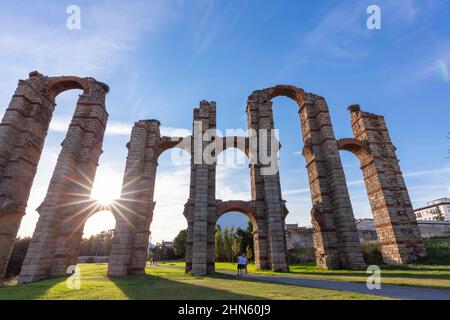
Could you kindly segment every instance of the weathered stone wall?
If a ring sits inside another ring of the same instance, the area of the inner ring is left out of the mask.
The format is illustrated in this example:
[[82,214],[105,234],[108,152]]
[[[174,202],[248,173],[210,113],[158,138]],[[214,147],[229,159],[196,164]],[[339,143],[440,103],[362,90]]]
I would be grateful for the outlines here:
[[384,117],[361,111],[360,106],[350,106],[351,116],[351,123],[355,139],[366,146],[365,148],[355,148],[355,152],[360,160],[366,186],[382,251],[384,261],[389,264],[404,264],[414,262],[420,257],[424,257],[426,253],[409,196],[399,165],[394,146],[388,132]]
[[450,221],[418,221],[418,224],[422,238],[427,239],[425,238],[444,237],[450,237]]
[[[303,154],[306,160],[313,205],[312,220],[315,232],[314,237],[317,265],[322,268],[335,269],[339,268],[360,269],[365,266],[355,223],[337,143],[335,138],[327,104],[323,98],[315,95],[306,93],[302,90],[291,86],[279,86],[254,92],[249,101],[247,112],[249,116],[249,127],[257,130],[261,128],[274,128],[271,99],[280,96],[285,96],[294,100],[299,106],[299,113],[304,145]],[[263,176],[260,183],[269,183],[272,193],[275,197],[267,197],[266,190],[256,185],[255,192],[256,199],[264,199],[268,207],[278,210],[282,201],[279,183],[279,175]],[[274,224],[270,223],[270,227],[275,227],[284,233],[284,216],[277,214],[282,224]],[[283,238],[284,250],[279,246],[276,251],[278,255],[282,251],[286,252],[286,242]],[[260,179],[257,166],[254,166],[256,181]],[[269,255],[271,251],[269,244]],[[277,239],[282,240],[281,236]]]
[[142,120],[134,124],[130,141],[127,145],[128,151],[127,161],[124,176],[121,198],[114,202],[112,210],[116,217],[116,226],[109,263],[108,275],[113,276],[124,276],[132,274],[141,274],[145,272],[150,231],[150,226],[153,219],[154,210],[156,203],[154,199],[155,183],[159,157],[166,150],[177,146],[183,148],[183,139],[174,137],[161,137],[160,130],[160,122],[156,120]]
[[[211,143],[216,136],[216,106],[215,102],[201,101],[199,108],[195,108],[193,114],[193,136],[191,148],[191,171],[190,194],[187,207],[186,215],[188,222],[188,235],[187,233],[188,255],[186,261],[186,271],[196,275],[202,275],[214,272],[214,263],[215,259],[214,248],[214,242],[215,224],[213,220],[216,210],[215,190],[216,162],[210,164],[206,163],[204,156],[206,147]],[[203,139],[203,136],[208,129],[211,135],[211,140]],[[210,154],[214,158],[216,154]]]
[[65,274],[68,266],[76,262],[83,229],[85,221],[99,209],[96,202],[89,199],[99,159],[102,152],[102,143],[108,117],[105,107],[105,97],[108,90],[107,86],[92,79],[86,78],[87,85],[84,92],[79,98],[75,112],[65,139],[62,144],[62,150],[60,154],[45,198],[41,206],[37,209],[40,215],[30,246],[23,264],[20,278],[21,282],[29,282],[52,276],[60,276]]
[[[260,143],[258,143],[257,161],[251,163],[250,167],[251,173],[251,186],[252,200],[255,201],[256,211],[256,218],[258,226],[258,244],[255,248],[255,253],[261,256],[259,268],[268,268],[279,271],[288,271],[288,266],[285,227],[285,215],[284,202],[282,198],[281,191],[279,173],[278,169],[275,174],[264,174],[263,170],[268,169],[271,165],[279,168],[278,163],[264,164],[261,162]],[[272,107],[272,102],[265,91],[256,91],[248,98],[247,107],[248,125],[250,130],[257,135],[257,141],[260,142],[262,132],[267,132],[267,156],[278,150],[272,150],[273,144],[271,140],[273,138],[270,134],[274,129],[274,125]]]
[[[93,180],[98,159],[101,152],[101,144],[107,117],[105,109],[105,95],[109,90],[107,86],[91,78],[65,77],[47,77],[37,72],[32,72],[27,80],[21,80],[2,121],[0,128],[0,261],[0,278],[2,277],[9,259],[20,224],[21,219],[25,212],[30,191],[54,109],[56,96],[61,92],[72,89],[81,89],[85,91],[78,101],[77,108],[62,150],[49,191],[54,190],[58,175],[67,182],[58,194],[60,199],[56,200],[56,195],[48,195],[49,199],[53,197],[56,201],[68,203],[73,196],[62,194],[64,189],[83,194],[82,199],[87,192],[75,186],[75,182],[84,183],[81,172]],[[37,273],[49,273],[53,253],[50,253],[53,248],[47,248],[46,256],[47,266],[38,271],[36,267],[30,267],[38,258],[31,262],[30,254],[23,267],[33,274],[30,279],[38,278]],[[58,236],[56,231],[47,226],[41,226],[36,232],[43,228],[47,230],[40,234],[40,238],[44,237],[43,233],[50,234],[54,237]],[[41,222],[46,219],[55,222],[57,217],[40,218]],[[52,205],[44,202],[40,212],[45,208]],[[36,247],[36,240],[31,245]]]
[[304,145],[304,155],[307,162],[307,166],[313,205],[312,216],[315,233],[316,262],[319,267],[331,269],[345,268],[354,269],[364,268],[365,264],[363,260],[362,253],[346,182],[338,147],[334,134],[327,104],[323,98],[309,93],[300,108],[300,115]]
[[[314,241],[317,265],[322,268],[335,269],[360,269],[365,266],[339,152],[339,149],[354,152],[360,159],[384,259],[388,263],[401,264],[415,261],[426,254],[409,197],[383,117],[364,112],[354,105],[351,109],[354,139],[336,140],[325,99],[291,86],[279,86],[257,91],[248,98],[247,109],[249,137],[243,137],[246,145],[238,145],[239,137],[216,137],[216,106],[214,102],[201,101],[193,114],[193,138],[161,137],[159,120],[143,120],[136,123],[131,135],[121,197],[109,207],[117,220],[108,270],[109,276],[123,276],[145,272],[150,226],[153,218],[155,182],[159,156],[166,150],[176,147],[187,150],[191,155],[191,176],[189,196],[183,213],[188,221],[186,271],[198,275],[214,272],[215,253],[214,248],[215,223],[220,215],[233,209],[247,214],[253,222],[256,264],[257,268],[288,271],[288,264],[285,219],[288,212],[282,197],[277,155],[270,164],[261,161],[261,148],[265,147],[269,157],[279,151],[273,146],[280,143],[272,136],[274,124],[271,100],[278,96],[287,96],[298,103],[304,146],[303,152],[306,162],[313,206],[311,213],[314,230]],[[26,205],[58,94],[69,89],[82,89],[83,93],[80,97],[52,178],[45,200],[38,209],[40,216],[20,276],[21,282],[31,282],[51,276],[65,275],[68,266],[76,263],[85,222],[94,213],[104,209],[90,197],[108,117],[105,107],[105,97],[109,87],[91,78],[63,77],[50,78],[33,71],[28,80],[21,81],[0,126],[0,279],[8,262]],[[249,157],[252,202],[239,201],[223,202],[215,199],[217,157],[222,150],[209,148],[212,141],[225,149],[229,140]],[[250,146],[253,135],[257,138],[257,144]],[[270,134],[265,141],[261,129]],[[202,139],[208,130],[210,138]],[[203,157],[211,151],[209,159]]]

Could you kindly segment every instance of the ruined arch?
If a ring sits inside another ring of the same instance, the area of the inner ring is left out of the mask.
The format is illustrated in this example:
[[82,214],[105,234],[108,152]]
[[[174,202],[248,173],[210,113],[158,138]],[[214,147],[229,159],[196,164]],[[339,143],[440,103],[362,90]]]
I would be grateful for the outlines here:
[[230,212],[239,212],[247,216],[251,222],[256,224],[255,216],[256,210],[253,201],[247,201],[235,200],[225,201],[217,200],[217,209],[215,217],[216,223],[220,218],[223,215]]
[[155,184],[159,157],[166,151],[175,148],[180,148],[191,154],[191,137],[169,137],[161,136],[160,129],[160,123],[157,119],[137,121],[132,130],[130,142],[127,144],[128,156],[123,180],[121,197],[113,208],[119,217],[116,224],[116,230],[112,246],[111,257],[108,269],[108,276],[123,276],[131,274],[142,274],[145,270],[149,240],[150,229],[156,204],[154,200]]
[[371,208],[384,262],[388,264],[403,264],[415,262],[420,257],[424,257],[426,253],[406,186],[401,172],[396,154],[396,149],[390,138],[384,117],[362,111],[359,105],[351,105],[349,109],[351,116],[351,122],[354,138],[347,138],[338,140],[338,147],[355,155],[359,160]]
[[[295,101],[298,105],[304,148],[302,153],[305,158],[311,192],[312,202],[315,214],[312,214],[312,223],[314,227],[314,240],[316,252],[317,267],[335,269],[341,268],[360,269],[365,266],[346,183],[337,143],[335,138],[327,104],[324,98],[310,93],[306,93],[303,89],[287,85],[280,85],[274,87],[255,91],[248,97],[247,110],[249,129],[260,130],[271,130],[275,129],[272,107],[272,99],[279,96],[285,96]],[[268,224],[268,232],[278,232],[280,241],[285,228],[282,216],[282,198],[279,174],[265,177],[262,173],[263,164],[259,163],[251,166],[252,173],[254,177],[255,185],[253,198],[270,208],[268,214],[280,222]],[[285,244],[268,242],[268,250],[269,254],[273,247],[277,248]],[[278,264],[283,265],[282,259],[278,259]],[[270,202],[267,200],[270,194]]]
[[[80,237],[79,227],[84,224],[88,216],[101,208],[90,196],[108,117],[105,106],[105,98],[110,88],[92,78],[64,77],[50,78],[33,71],[27,80],[20,82],[0,126],[0,277],[3,276],[26,205],[44,141],[55,106],[55,96],[69,89],[81,89],[84,93],[80,97],[44,201],[38,209],[40,216],[20,277],[22,282],[31,282],[51,276],[63,276],[74,257]],[[352,152],[360,157],[377,229],[382,243],[385,262],[397,264],[409,263],[426,254],[409,197],[383,117],[361,111],[358,105],[350,107],[354,138],[337,141],[335,137],[327,103],[324,98],[307,92],[294,86],[282,85],[252,92],[247,101],[248,130],[260,141],[260,131],[275,129],[271,100],[279,96],[285,96],[297,102],[304,146],[302,154],[305,158],[313,205],[311,212],[317,263],[318,267],[332,269],[360,269],[365,267],[339,152],[340,148]],[[216,162],[207,163],[203,157],[197,158],[198,153],[203,154],[208,146],[205,141],[196,142],[193,138],[161,137],[159,120],[143,120],[135,123],[131,135],[121,197],[109,208],[116,218],[116,226],[108,272],[111,277],[143,273],[145,269],[150,226],[155,205],[154,198],[155,177],[160,154],[172,148],[182,148],[191,155],[191,166],[189,198],[185,206],[184,214],[188,222],[186,271],[199,275],[214,272],[214,230],[218,215],[232,209],[245,212],[251,216],[257,226],[257,268],[288,271],[285,219],[288,213],[281,192],[279,173],[266,173],[271,164],[263,163],[250,146],[250,137],[216,137],[216,102],[201,101],[193,113],[193,133],[201,123],[201,134],[211,130],[216,146],[240,148],[250,159],[250,175],[252,200],[248,202],[233,201],[224,203],[216,199]],[[268,143],[268,153],[272,154],[272,143]],[[244,146],[238,142],[244,138]]]
[[[56,241],[58,235],[61,217],[78,210],[79,203],[89,198],[91,183],[94,179],[99,156],[102,151],[101,146],[108,116],[105,107],[105,97],[109,90],[107,86],[91,78],[65,77],[47,77],[35,71],[30,73],[28,80],[20,80],[0,127],[0,235],[0,278],[2,277],[10,256],[22,217],[25,213],[29,195],[54,109],[56,96],[62,92],[73,89],[82,89],[83,93],[79,98],[66,138],[62,144],[62,149],[45,200],[39,208],[40,217],[29,252],[24,262],[21,279],[25,282],[32,281],[48,276],[55,261],[55,253],[58,249]],[[70,208],[67,203],[78,203]],[[46,252],[42,250],[45,246]]]

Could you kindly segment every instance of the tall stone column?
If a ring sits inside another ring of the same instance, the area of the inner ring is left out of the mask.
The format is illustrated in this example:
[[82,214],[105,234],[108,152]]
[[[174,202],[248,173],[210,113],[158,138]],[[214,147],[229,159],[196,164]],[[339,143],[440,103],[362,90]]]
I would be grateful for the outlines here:
[[389,135],[384,117],[362,111],[358,105],[350,106],[352,127],[355,138],[360,141],[364,141],[368,147],[369,151],[360,155],[361,166],[374,218],[375,225],[384,261],[389,264],[404,264],[416,262],[418,258],[426,256],[426,252],[418,226],[407,188],[406,187],[396,154],[396,150]]
[[[258,143],[257,162],[251,165],[252,191],[252,198],[255,202],[256,208],[256,221],[265,220],[265,228],[258,237],[258,242],[264,239],[264,230],[266,234],[266,248],[268,264],[271,269],[279,271],[288,271],[287,250],[287,245],[285,239],[284,204],[282,199],[278,168],[278,158],[276,158],[277,163],[262,164],[261,159],[261,134],[263,129],[267,134],[267,156],[270,156],[276,150],[272,150],[273,141],[271,141],[274,127],[272,107],[272,103],[264,91],[255,91],[249,98],[247,108],[248,122],[249,128],[255,131],[251,134],[256,134]],[[258,250],[261,257],[260,263],[264,265],[264,258],[263,254],[264,242],[260,242]],[[271,166],[275,166],[275,173],[262,172],[267,169]]]
[[299,111],[300,115],[304,146],[303,156],[305,156],[313,205],[312,220],[314,227],[314,238],[317,264],[319,268],[334,269],[344,268],[353,269],[361,269],[365,267],[360,243],[341,161],[337,142],[335,138],[327,104],[323,98],[311,94],[307,94]]
[[116,214],[118,218],[110,259],[108,275],[113,276],[124,276],[130,274],[141,274],[145,272],[150,231],[150,225],[152,221],[155,204],[153,200],[157,168],[158,150],[158,143],[160,139],[160,123],[156,120],[143,120],[135,124],[132,131],[131,139],[128,145],[128,153],[121,198],[115,206]]
[[[84,203],[91,202],[89,198],[100,154],[103,137],[108,116],[105,107],[105,96],[108,91],[107,87],[93,79],[89,79],[89,90],[80,96],[74,116],[65,139],[44,201],[38,210],[40,217],[35,230],[32,241],[24,261],[20,277],[21,282],[30,282],[45,278],[51,275],[63,275],[69,263],[73,261],[75,252],[70,249],[78,247],[73,241],[79,241],[81,237],[79,222],[85,213],[82,208]],[[76,234],[76,239],[71,237]]]
[[21,220],[25,212],[32,185],[43,148],[44,142],[55,105],[52,99],[47,95],[41,92],[47,78],[34,71],[26,81],[20,80],[18,86],[0,125],[0,281],[3,277],[12,252]]
[[[194,109],[193,138],[191,142],[191,172],[190,195],[187,208],[188,232],[188,247],[192,240],[192,254],[188,253],[186,270],[196,275],[203,275],[214,271],[214,249],[213,234],[215,226],[210,218],[215,216],[216,211],[215,188],[215,175],[216,165],[214,160],[212,165],[205,162],[203,155],[206,148],[212,141],[215,137],[216,121],[216,104],[213,102],[201,101],[199,108]],[[203,135],[207,130],[211,130],[211,141],[203,141]]]
[[260,171],[261,168],[255,164],[250,164],[251,180],[251,193],[255,208],[255,223],[253,232],[255,263],[257,269],[270,269],[271,267],[269,260],[267,237],[267,223],[265,213],[264,189],[263,184],[263,178]]

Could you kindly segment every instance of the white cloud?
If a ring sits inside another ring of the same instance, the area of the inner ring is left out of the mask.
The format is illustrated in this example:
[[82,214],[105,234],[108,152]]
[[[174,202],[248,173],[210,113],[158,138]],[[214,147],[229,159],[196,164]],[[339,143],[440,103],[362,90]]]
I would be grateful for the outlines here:
[[[105,134],[111,136],[117,135],[121,135],[130,136],[134,123],[130,123],[112,120],[107,123]],[[49,131],[57,133],[66,133],[69,126],[71,120],[70,116],[54,116],[50,124]],[[192,133],[188,129],[180,128],[160,126],[161,136],[178,137],[183,137],[188,136]]]
[[[139,41],[152,39],[148,36],[154,34],[167,22],[175,18],[180,6],[181,1],[172,1],[157,0],[149,2],[143,1],[135,1],[130,5],[123,2],[97,1],[93,4],[87,5],[80,5],[81,11],[82,26],[81,30],[69,30],[64,26],[67,18],[66,7],[58,2],[47,2],[45,6],[34,3],[27,3],[26,8],[16,6],[0,12],[0,18],[2,25],[0,32],[0,84],[0,99],[11,96],[18,79],[25,78],[30,71],[37,70],[50,76],[72,75],[81,76],[91,76],[100,79],[106,78],[114,72],[122,62],[130,61],[130,56],[134,53]],[[6,105],[7,100],[0,100],[1,105]]]

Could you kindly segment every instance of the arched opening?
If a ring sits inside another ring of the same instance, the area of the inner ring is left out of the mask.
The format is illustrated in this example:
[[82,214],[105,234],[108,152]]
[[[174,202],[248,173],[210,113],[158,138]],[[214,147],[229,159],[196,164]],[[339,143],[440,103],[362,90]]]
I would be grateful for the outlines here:
[[164,261],[164,256],[153,257],[152,249],[156,246],[156,251],[159,248],[163,250],[167,247],[168,252],[172,250],[174,254],[168,254],[166,259],[182,259],[173,247],[173,243],[178,234],[188,228],[187,221],[183,215],[185,203],[189,197],[190,181],[190,155],[186,150],[176,147],[172,147],[163,150],[158,159],[158,168],[155,181],[154,200],[156,204],[150,230],[149,254],[150,258],[157,258]]
[[57,160],[62,148],[61,144],[65,138],[76,106],[79,95],[84,92],[76,89],[60,93],[55,99],[56,106],[44,144],[43,149],[35,177],[32,185],[26,213],[22,220],[18,235],[22,237],[30,237],[33,233],[36,224],[39,218],[39,214],[36,210],[42,203],[46,195],[54,170],[56,166]]
[[214,240],[214,244],[215,263],[235,263],[238,256],[243,254],[246,255],[249,262],[253,262],[260,259],[258,252],[255,253],[255,241],[256,243],[256,250],[258,250],[258,239],[257,234],[258,226],[255,217],[255,209],[252,201],[218,201],[217,206]]
[[88,93],[89,89],[88,80],[76,77],[72,77],[63,77],[51,78],[48,82],[48,89],[47,91],[50,97],[54,99],[56,97],[62,92],[71,90],[76,89],[83,90],[83,93]]
[[83,231],[78,254],[77,263],[107,263],[110,255],[116,220],[113,214],[109,211],[100,211],[90,216],[84,223]]
[[360,161],[357,155],[355,157],[354,151],[349,150],[347,151],[340,151],[340,153],[343,165],[348,188],[349,195],[354,213],[356,226],[358,234],[363,250],[366,254],[365,258],[367,263],[379,263],[382,259],[381,253],[377,239],[378,239],[376,231],[371,207],[365,183]]
[[18,249],[25,242],[27,246],[25,250],[13,250],[8,268],[14,270],[15,274],[9,274],[9,276],[13,275],[17,276],[20,272],[34,231],[40,216],[37,209],[43,202],[50,184],[59,154],[62,148],[61,143],[65,138],[79,96],[83,91],[74,89],[69,91],[61,92],[55,99],[56,106],[49,129],[44,141],[42,152],[32,186],[25,215],[21,218],[22,222],[18,231],[16,245]]
[[279,172],[282,198],[286,201],[286,206],[289,212],[286,218],[285,224],[286,228],[286,239],[288,254],[289,263],[307,262],[314,261],[313,229],[311,222],[311,215],[312,201],[307,169],[304,156],[302,154],[303,147],[301,126],[298,113],[299,107],[296,99],[292,100],[295,96],[289,92],[279,97],[273,98],[273,111],[275,128],[278,132],[281,147],[279,157]]
[[235,263],[238,256],[244,254],[246,255],[249,262],[254,262],[254,256],[253,225],[248,216],[243,213],[237,212],[229,212],[222,215],[217,221],[215,231],[215,257],[216,269],[220,269],[220,263]]
[[235,147],[231,147],[226,149],[218,155],[216,171],[216,198],[224,201],[240,199],[243,200],[251,200],[249,169],[249,160],[246,154],[242,151]]
[[340,139],[338,143],[347,183],[349,195],[352,205],[356,222],[356,226],[360,242],[365,253],[365,258],[367,263],[379,263],[383,259],[375,225],[374,218],[363,171],[362,169],[370,162],[369,150],[366,143],[355,139],[352,138],[348,139]]

